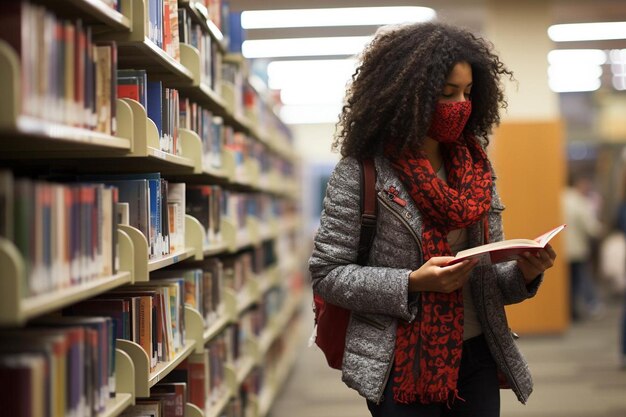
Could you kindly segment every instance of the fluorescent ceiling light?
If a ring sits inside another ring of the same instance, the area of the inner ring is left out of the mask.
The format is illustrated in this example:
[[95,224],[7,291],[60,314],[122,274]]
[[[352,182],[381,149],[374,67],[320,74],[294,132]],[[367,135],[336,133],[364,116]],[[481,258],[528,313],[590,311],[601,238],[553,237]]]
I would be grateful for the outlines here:
[[285,105],[333,104],[334,105],[341,104],[344,98],[345,90],[338,86],[326,85],[319,83],[312,85],[305,85],[299,88],[298,87],[282,89],[280,93],[281,102]]
[[559,24],[548,27],[548,35],[550,39],[556,42],[581,41],[601,40],[622,39],[626,39],[626,22],[601,22],[597,23]]
[[621,91],[626,90],[626,77],[622,76],[614,76],[612,80],[613,87],[617,90]]
[[352,59],[332,59],[328,60],[308,60],[286,61],[273,61],[268,64],[267,69],[269,87],[272,89],[280,89],[315,83],[331,84],[335,85],[340,84],[343,88],[350,79],[356,68],[356,60]]
[[317,27],[340,26],[357,26],[395,24],[407,22],[419,22],[432,20],[436,17],[436,13],[433,9],[425,7],[356,7],[354,8],[293,9],[289,10],[276,10],[246,11],[242,12],[241,23],[244,29],[282,28],[291,27]]
[[248,40],[243,42],[242,49],[242,54],[247,58],[293,57],[298,56],[322,56],[353,55],[358,53],[363,50],[367,43],[371,42],[372,36],[346,36],[344,37],[295,38],[284,39]]
[[611,63],[620,64],[626,64],[626,49],[614,49],[609,51],[609,59]]
[[548,69],[548,74],[550,79],[559,78],[563,80],[571,80],[573,81],[581,79],[593,79],[600,78],[603,72],[602,67],[598,65],[581,65],[573,67],[569,65],[550,65]]
[[562,49],[560,50],[553,50],[548,53],[548,62],[552,65],[568,65],[572,66],[587,65],[601,65],[607,62],[607,55],[605,51],[598,49]]
[[599,89],[601,85],[601,80],[598,78],[592,78],[572,80],[565,80],[557,78],[552,78],[548,80],[551,91],[562,93],[567,92],[575,92],[594,91]]
[[332,123],[337,123],[339,119],[339,115],[341,110],[341,105],[285,105],[280,110],[280,117],[282,121],[288,124],[309,124]]

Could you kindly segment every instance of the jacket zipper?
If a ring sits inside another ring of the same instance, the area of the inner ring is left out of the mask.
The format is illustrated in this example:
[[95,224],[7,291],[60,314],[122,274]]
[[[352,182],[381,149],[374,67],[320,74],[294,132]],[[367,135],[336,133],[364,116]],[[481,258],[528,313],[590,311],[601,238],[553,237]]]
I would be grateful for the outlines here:
[[[521,392],[515,376],[511,371],[506,360],[506,356],[503,351],[501,343],[498,342],[491,327],[489,319],[486,313],[485,315],[486,319],[487,329],[491,336],[492,340],[496,341],[496,344],[501,354],[504,363],[507,368],[507,373],[511,378],[513,384],[518,392]],[[486,302],[485,297],[485,293],[483,285],[481,285],[481,293],[483,301],[483,308],[485,311]],[[484,235],[484,227],[481,223],[480,227],[481,237],[481,244],[484,243],[484,238],[482,238]],[[481,281],[485,280],[484,279],[484,271],[481,275]]]
[[[378,201],[390,211],[409,231],[413,237],[419,249],[419,256],[420,264],[423,263],[422,247],[421,242],[417,234],[406,220],[398,213],[394,210],[386,200],[379,195],[377,197]],[[388,381],[392,368],[394,360],[393,354],[392,357],[387,368],[384,380],[378,394],[376,404],[379,405],[382,400],[384,389]],[[418,313],[421,318],[421,302],[418,305]],[[418,373],[419,371],[419,363],[418,361]],[[421,344],[421,341],[417,342]],[[418,343],[418,349],[420,347]],[[419,357],[417,360],[419,361]]]

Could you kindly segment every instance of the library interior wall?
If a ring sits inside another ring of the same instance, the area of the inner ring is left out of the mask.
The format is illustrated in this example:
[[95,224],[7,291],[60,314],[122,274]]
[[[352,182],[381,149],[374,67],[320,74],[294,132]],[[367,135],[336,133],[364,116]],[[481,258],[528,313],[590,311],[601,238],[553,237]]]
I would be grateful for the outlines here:
[[[506,238],[533,238],[563,222],[559,197],[566,183],[565,138],[563,123],[560,117],[557,95],[549,89],[546,78],[547,68],[546,54],[555,47],[546,35],[547,28],[551,23],[550,4],[540,0],[531,0],[523,3],[488,0],[485,36],[492,41],[502,60],[514,72],[515,82],[506,82],[506,94],[509,106],[502,114],[502,123],[495,131],[491,140],[490,153],[498,178],[498,188],[507,209],[502,213]],[[561,249],[564,235],[554,240],[553,245],[558,254],[554,267],[546,272],[541,290],[536,297],[523,303],[506,307],[510,325],[517,333],[556,333],[565,331],[569,323],[569,283],[566,261]]]

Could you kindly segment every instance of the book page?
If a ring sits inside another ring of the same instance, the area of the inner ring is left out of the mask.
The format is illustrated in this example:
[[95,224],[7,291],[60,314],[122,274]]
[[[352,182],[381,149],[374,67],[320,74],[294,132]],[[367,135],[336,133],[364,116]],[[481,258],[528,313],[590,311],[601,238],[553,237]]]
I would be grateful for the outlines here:
[[489,252],[495,250],[511,248],[536,248],[540,246],[539,243],[534,240],[528,239],[511,239],[509,240],[495,242],[464,250],[457,253],[455,257],[459,258],[463,258],[476,255],[482,253]]
[[537,243],[538,243],[543,247],[557,234],[565,228],[567,226],[564,224],[561,225],[541,235],[534,239]]

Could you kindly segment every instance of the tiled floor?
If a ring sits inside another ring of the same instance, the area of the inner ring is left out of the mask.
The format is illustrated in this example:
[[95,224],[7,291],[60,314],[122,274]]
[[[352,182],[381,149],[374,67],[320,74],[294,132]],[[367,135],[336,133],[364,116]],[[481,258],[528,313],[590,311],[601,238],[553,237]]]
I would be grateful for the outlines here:
[[[626,417],[626,372],[619,369],[618,353],[619,323],[622,307],[617,303],[609,308],[605,317],[600,320],[590,320],[573,326],[562,336],[523,337],[519,342],[520,348],[528,360],[535,382],[535,389],[527,405],[521,405],[510,391],[502,391],[502,417]],[[320,351],[305,345],[310,334],[303,334],[300,356],[284,389],[270,413],[270,417],[364,417],[369,415],[365,401],[341,382],[339,372],[328,368]],[[304,327],[306,333],[311,329],[309,320]],[[304,320],[308,320],[307,311]]]

